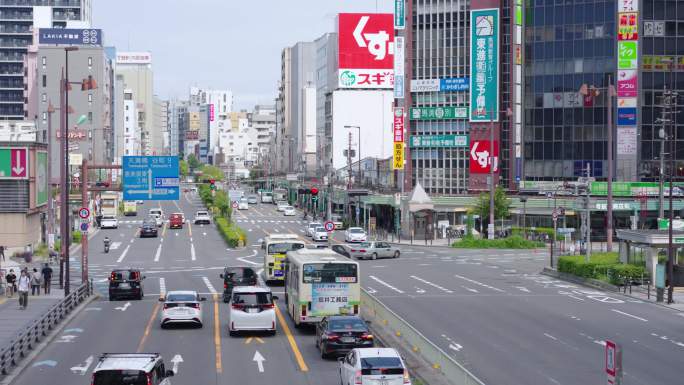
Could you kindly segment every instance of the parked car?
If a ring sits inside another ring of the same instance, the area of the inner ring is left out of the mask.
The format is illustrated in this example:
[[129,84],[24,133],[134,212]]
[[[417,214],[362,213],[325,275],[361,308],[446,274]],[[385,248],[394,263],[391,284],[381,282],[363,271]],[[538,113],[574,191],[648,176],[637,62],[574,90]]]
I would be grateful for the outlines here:
[[315,229],[318,227],[324,226],[323,225],[323,224],[319,222],[312,222],[308,224],[305,232],[307,236],[312,237]]
[[374,347],[374,339],[368,328],[366,322],[358,316],[329,316],[324,318],[320,322],[316,324],[316,335],[315,339],[316,345],[320,352],[322,358],[326,358],[332,355],[347,354],[351,349],[358,348]]
[[[167,385],[171,385],[170,377],[174,377],[175,371],[166,369],[162,356],[158,353],[104,353],[100,357],[93,370],[91,384],[96,385],[128,384],[133,385],[144,384]],[[155,378],[155,382],[151,381]]]
[[149,218],[144,220],[140,228],[140,238],[149,237],[158,237],[158,227],[155,218]]
[[394,385],[411,385],[410,377],[406,366],[398,352],[392,348],[354,348],[345,357],[338,360],[340,366],[339,371],[341,383],[348,384],[371,384]]
[[249,195],[247,198],[248,203],[251,204],[257,204],[258,202],[258,196],[256,195]]
[[164,298],[159,298],[159,301],[164,302],[163,307],[160,313],[160,323],[162,328],[165,328],[167,325],[177,323],[190,323],[202,327],[203,323],[202,310],[201,302],[206,301],[206,298],[202,297],[195,291],[169,291]]
[[268,331],[275,336],[276,330],[276,321],[275,306],[273,302],[277,297],[273,296],[270,288],[266,287],[245,286],[243,287],[236,287],[233,291],[230,301],[229,326],[229,336],[235,336],[238,331]]
[[209,214],[208,211],[202,210],[196,212],[194,219],[194,224],[209,224],[211,223],[211,219]]
[[331,249],[335,252],[348,258],[351,258],[350,250],[350,246],[349,245],[341,244],[335,244],[331,246]]
[[230,299],[233,289],[238,286],[256,286],[258,283],[258,276],[254,268],[237,266],[238,267],[226,267],[220,275],[224,282],[223,301],[227,303]]
[[349,227],[345,232],[345,242],[349,243],[356,242],[364,242],[368,239],[367,238],[366,232],[362,228],[358,227]]
[[103,229],[111,228],[112,229],[117,229],[118,227],[118,219],[115,217],[111,215],[104,215],[100,220],[100,228]]
[[109,301],[122,298],[130,298],[142,300],[144,296],[143,283],[144,277],[139,269],[117,269],[110,272],[109,283]]
[[313,242],[314,241],[327,241],[328,239],[328,233],[323,226],[319,226],[314,229],[312,237]]
[[292,206],[286,206],[283,212],[284,214],[284,216],[295,216],[296,214],[295,208]]
[[169,220],[169,226],[171,229],[178,228],[182,229],[184,224],[184,219],[182,214],[178,213],[174,213],[170,215]]
[[288,202],[286,201],[281,201],[276,201],[277,211],[282,212],[283,212],[288,205]]
[[249,207],[249,203],[247,198],[241,198],[238,202],[238,209],[241,210],[247,210]]
[[349,250],[352,258],[357,259],[370,259],[374,260],[380,258],[399,258],[400,254],[400,250],[395,246],[392,245],[387,242],[377,241],[373,241],[369,242],[363,242],[349,246]]

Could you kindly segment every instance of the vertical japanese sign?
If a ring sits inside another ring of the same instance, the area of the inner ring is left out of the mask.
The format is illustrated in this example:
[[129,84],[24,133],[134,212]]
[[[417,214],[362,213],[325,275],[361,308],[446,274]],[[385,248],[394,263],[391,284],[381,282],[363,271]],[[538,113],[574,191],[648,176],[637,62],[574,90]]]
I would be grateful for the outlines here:
[[215,119],[215,106],[214,104],[210,104],[209,107],[209,113],[210,121],[212,121],[212,123]]
[[480,9],[471,11],[471,71],[470,122],[479,122],[498,121],[499,99],[499,9]]
[[395,99],[404,99],[405,88],[404,63],[405,58],[404,53],[404,38],[397,36],[395,39],[394,69],[394,95]]
[[397,30],[403,30],[405,27],[405,0],[394,0],[394,28]]
[[35,183],[36,189],[36,207],[41,206],[47,204],[49,195],[48,188],[47,170],[48,164],[48,159],[46,151],[36,151],[36,179]]
[[394,142],[393,153],[393,170],[403,170],[404,166],[404,146],[405,146],[404,142]]
[[627,156],[635,160],[637,152],[638,100],[639,91],[638,68],[638,57],[639,17],[638,6],[639,0],[618,0],[617,51],[617,127],[616,131],[617,157]]
[[393,142],[404,142],[404,114],[404,107],[395,107],[394,110],[393,136]]

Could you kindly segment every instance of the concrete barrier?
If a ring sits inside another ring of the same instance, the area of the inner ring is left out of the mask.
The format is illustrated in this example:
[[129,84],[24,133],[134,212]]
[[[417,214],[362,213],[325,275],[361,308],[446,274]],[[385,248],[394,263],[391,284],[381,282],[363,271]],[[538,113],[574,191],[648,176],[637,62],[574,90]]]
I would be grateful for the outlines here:
[[376,298],[362,289],[361,296],[363,318],[371,322],[371,324],[380,327],[389,332],[398,340],[403,342],[413,352],[428,362],[434,370],[440,372],[451,385],[485,385],[481,381],[437,346]]

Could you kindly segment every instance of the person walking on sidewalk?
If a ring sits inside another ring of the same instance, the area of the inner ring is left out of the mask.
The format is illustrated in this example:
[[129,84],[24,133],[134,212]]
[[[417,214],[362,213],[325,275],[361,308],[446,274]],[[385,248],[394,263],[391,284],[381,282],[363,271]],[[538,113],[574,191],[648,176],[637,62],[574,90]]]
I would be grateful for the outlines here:
[[32,296],[36,295],[40,295],[40,289],[41,285],[42,277],[41,273],[35,268],[33,268],[33,271],[31,275],[31,294]]
[[26,270],[22,270],[18,282],[19,304],[21,310],[26,310],[28,303],[28,293],[31,282],[28,272]]
[[10,269],[8,274],[6,275],[7,291],[7,296],[11,298],[16,290],[16,280],[17,278],[15,274],[13,269]]
[[0,259],[1,257],[2,261],[5,261],[6,263],[6,258],[4,253],[5,249],[5,246],[1,245],[0,246]]
[[50,294],[51,282],[51,280],[53,272],[52,268],[50,268],[48,263],[45,263],[43,268],[41,272],[42,274],[43,283],[44,289],[44,294]]

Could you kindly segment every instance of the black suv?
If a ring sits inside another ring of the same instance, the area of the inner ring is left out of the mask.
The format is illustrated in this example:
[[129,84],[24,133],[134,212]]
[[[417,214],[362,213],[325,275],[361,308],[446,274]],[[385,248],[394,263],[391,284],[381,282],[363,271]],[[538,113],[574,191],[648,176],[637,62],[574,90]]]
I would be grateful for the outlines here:
[[322,359],[333,355],[345,354],[355,348],[368,348],[374,346],[374,340],[364,320],[357,316],[330,316],[322,319],[316,326],[316,345],[320,350]]
[[156,222],[154,218],[149,218],[144,220],[140,228],[140,238],[147,237],[157,237],[158,235],[158,230]]
[[143,289],[143,281],[145,278],[138,269],[118,269],[112,271],[109,278],[109,301],[122,298],[130,298],[142,300],[144,296]]
[[258,282],[257,274],[253,268],[249,267],[226,267],[220,277],[223,279],[224,283],[223,302],[227,303],[230,301],[233,289],[236,286],[256,286]]

